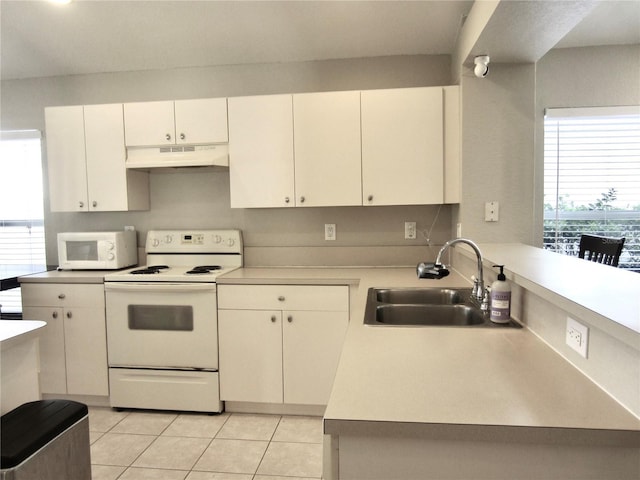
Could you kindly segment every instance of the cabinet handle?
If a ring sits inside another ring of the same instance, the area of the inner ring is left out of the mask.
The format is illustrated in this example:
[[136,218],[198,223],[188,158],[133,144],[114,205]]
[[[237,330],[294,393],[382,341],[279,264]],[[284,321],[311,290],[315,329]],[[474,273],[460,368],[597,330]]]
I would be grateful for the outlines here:
[[305,202],[305,197],[303,196],[300,197],[300,202],[303,203]]
[[93,208],[94,207],[97,207],[98,204],[97,201],[94,200],[92,203]]
[[58,317],[58,312],[56,311],[55,310],[52,314],[52,318],[57,319]]
[[373,199],[373,195],[369,195],[367,198],[367,199],[370,203]]
[[70,319],[72,318],[72,313],[73,312],[69,311],[66,313],[66,317]]
[[291,315],[287,317],[287,319],[288,323],[292,323],[293,322],[293,318]]
[[271,317],[271,322],[274,323],[275,323],[277,319],[275,315],[274,315],[272,316]]
[[180,139],[183,140],[185,140],[186,136],[184,133],[181,133],[180,135]]
[[66,297],[67,296],[63,293],[62,293],[58,295],[58,298],[61,299],[65,299]]
[[278,301],[283,302],[285,301],[285,297],[283,296],[279,296],[278,299]]
[[171,140],[171,136],[168,132],[165,136],[165,138],[168,142],[169,141]]
[[84,203],[83,201],[79,201],[79,208],[83,208],[84,207]]
[[290,203],[290,199],[289,197],[285,197],[285,203]]

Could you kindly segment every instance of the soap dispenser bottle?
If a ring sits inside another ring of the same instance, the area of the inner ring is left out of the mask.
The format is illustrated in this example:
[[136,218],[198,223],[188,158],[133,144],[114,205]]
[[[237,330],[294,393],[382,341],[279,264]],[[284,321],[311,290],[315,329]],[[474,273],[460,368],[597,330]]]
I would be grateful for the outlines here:
[[491,301],[490,310],[490,320],[495,323],[508,323],[510,319],[511,293],[511,287],[507,281],[503,271],[505,265],[494,265],[494,267],[500,268],[500,273],[499,273],[496,281],[492,283],[490,297]]

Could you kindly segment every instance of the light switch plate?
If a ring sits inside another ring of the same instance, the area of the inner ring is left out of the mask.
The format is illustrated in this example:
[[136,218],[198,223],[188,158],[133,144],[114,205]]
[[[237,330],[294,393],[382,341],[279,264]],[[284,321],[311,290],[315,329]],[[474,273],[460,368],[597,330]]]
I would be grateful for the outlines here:
[[485,202],[485,221],[490,222],[497,222],[499,219],[499,204],[497,201]]

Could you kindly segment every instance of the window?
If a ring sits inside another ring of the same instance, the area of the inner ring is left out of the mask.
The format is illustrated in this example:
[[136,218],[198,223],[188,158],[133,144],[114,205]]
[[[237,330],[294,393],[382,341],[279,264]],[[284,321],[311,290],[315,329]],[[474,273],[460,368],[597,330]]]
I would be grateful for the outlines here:
[[[0,265],[8,269],[20,265],[46,265],[45,252],[41,149],[41,136],[39,131],[31,130],[27,131],[1,131],[0,142],[0,177],[2,184],[0,191]],[[3,313],[21,313],[20,288],[0,292],[0,305]]]
[[625,107],[569,108],[547,109],[545,113],[544,130],[544,248],[568,255],[577,255],[581,233],[612,237],[625,237],[625,245],[618,266],[640,272],[640,106]]

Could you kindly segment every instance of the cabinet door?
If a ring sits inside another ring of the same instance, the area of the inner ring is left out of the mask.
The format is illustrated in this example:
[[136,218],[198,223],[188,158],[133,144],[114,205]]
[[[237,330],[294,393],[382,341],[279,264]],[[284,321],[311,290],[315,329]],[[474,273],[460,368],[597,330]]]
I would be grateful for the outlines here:
[[348,324],[348,312],[329,312],[285,311],[283,322],[283,353],[284,403],[301,404],[326,405],[328,402],[342,348],[344,338]]
[[124,140],[123,104],[113,104],[111,105],[93,105],[84,107],[84,123],[86,147],[87,177],[89,207],[90,211],[128,211],[127,190],[127,172],[125,166],[126,154]]
[[441,87],[416,88],[366,91],[361,92],[362,122],[362,147],[363,205],[398,205],[443,203],[443,95]]
[[127,146],[142,146],[175,144],[174,101],[161,101],[159,102],[146,102],[128,103],[124,104],[125,142]]
[[236,401],[282,403],[283,399],[282,366],[282,320],[280,311],[219,310],[218,315],[220,384],[221,399],[225,401]]
[[39,336],[40,366],[40,387],[42,393],[59,394],[67,394],[66,383],[65,348],[63,309],[50,307],[34,307],[24,305],[23,310],[23,318],[30,320],[42,320],[48,324],[43,328]]
[[292,95],[274,95],[272,96],[238,97],[228,99],[230,200],[232,208],[280,207],[292,207],[295,203]]
[[294,120],[296,206],[337,206],[362,205],[362,192],[360,120],[360,91],[338,92],[299,94],[293,96]]
[[205,99],[183,100],[175,101],[176,144],[221,143],[228,143],[227,112],[227,102],[226,98],[216,98],[214,99]]
[[108,373],[104,300],[91,308],[83,307],[72,307],[65,310],[64,315],[65,352],[66,366],[67,390],[69,394],[97,395],[104,396],[109,395],[108,380]]
[[83,106],[71,106],[69,107],[51,107],[45,109],[46,137],[50,208],[52,212],[77,211],[88,211],[84,129]]
[[460,95],[458,86],[448,86],[443,88],[444,96],[444,187],[444,203],[459,203],[461,198],[461,161],[460,154],[461,144],[460,135],[461,131],[460,118]]

